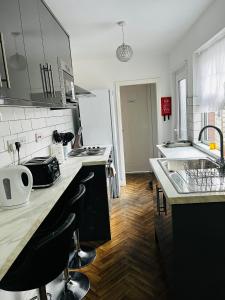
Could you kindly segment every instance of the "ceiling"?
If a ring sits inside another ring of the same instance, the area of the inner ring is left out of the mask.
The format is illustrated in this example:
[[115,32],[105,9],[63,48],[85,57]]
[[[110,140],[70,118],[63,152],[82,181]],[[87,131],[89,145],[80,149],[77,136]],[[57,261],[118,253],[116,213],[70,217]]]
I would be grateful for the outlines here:
[[89,59],[106,59],[115,55],[115,50],[122,40],[121,28],[115,22],[125,20],[127,24],[125,28],[125,42],[131,45],[136,55],[153,54],[161,54],[168,53],[172,48],[181,38],[209,5],[215,1],[211,0],[62,0],[46,0],[46,2],[61,22],[70,35],[73,57],[78,60]]

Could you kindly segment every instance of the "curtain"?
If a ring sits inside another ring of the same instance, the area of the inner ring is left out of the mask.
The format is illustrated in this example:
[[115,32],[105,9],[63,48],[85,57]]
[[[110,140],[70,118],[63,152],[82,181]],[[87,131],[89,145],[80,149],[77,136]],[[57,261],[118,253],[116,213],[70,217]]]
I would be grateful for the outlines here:
[[217,42],[206,50],[200,53],[198,57],[197,66],[197,75],[196,79],[197,89],[197,93],[198,101],[200,106],[200,110],[204,112],[215,112],[225,108],[225,37],[223,39]]

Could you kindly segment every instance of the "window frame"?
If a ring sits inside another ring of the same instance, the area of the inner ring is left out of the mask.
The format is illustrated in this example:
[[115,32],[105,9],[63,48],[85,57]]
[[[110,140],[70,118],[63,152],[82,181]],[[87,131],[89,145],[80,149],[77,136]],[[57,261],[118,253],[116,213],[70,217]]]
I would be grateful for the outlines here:
[[[177,138],[180,139],[187,139],[188,133],[187,135],[188,130],[187,125],[187,104],[188,94],[187,96],[188,84],[186,63],[184,66],[175,72],[175,92],[177,108],[176,109],[176,115],[177,115],[176,119],[177,133],[178,131]],[[185,110],[186,118],[186,131],[185,138],[181,136],[181,112],[180,95],[179,83],[183,80],[186,80],[186,112]]]

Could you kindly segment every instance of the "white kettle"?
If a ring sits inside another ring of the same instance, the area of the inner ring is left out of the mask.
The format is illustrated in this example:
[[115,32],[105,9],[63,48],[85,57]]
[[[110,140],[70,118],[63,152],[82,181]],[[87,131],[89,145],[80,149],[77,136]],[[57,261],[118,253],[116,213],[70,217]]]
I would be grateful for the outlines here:
[[33,183],[33,178],[31,173],[29,169],[24,166],[19,165],[17,166],[13,166],[2,168],[0,168],[0,205],[2,208],[9,209],[16,208],[28,203]]

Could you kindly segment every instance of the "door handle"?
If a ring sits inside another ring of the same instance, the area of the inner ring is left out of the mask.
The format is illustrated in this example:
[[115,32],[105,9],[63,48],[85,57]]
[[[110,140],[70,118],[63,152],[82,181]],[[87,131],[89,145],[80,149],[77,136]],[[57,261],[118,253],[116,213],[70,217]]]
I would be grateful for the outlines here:
[[0,42],[2,54],[4,68],[5,74],[6,79],[5,77],[5,79],[1,78],[1,88],[2,86],[2,82],[6,82],[7,86],[7,88],[11,88],[10,80],[9,75],[7,61],[5,49],[5,47],[3,34],[4,33],[0,32]]

